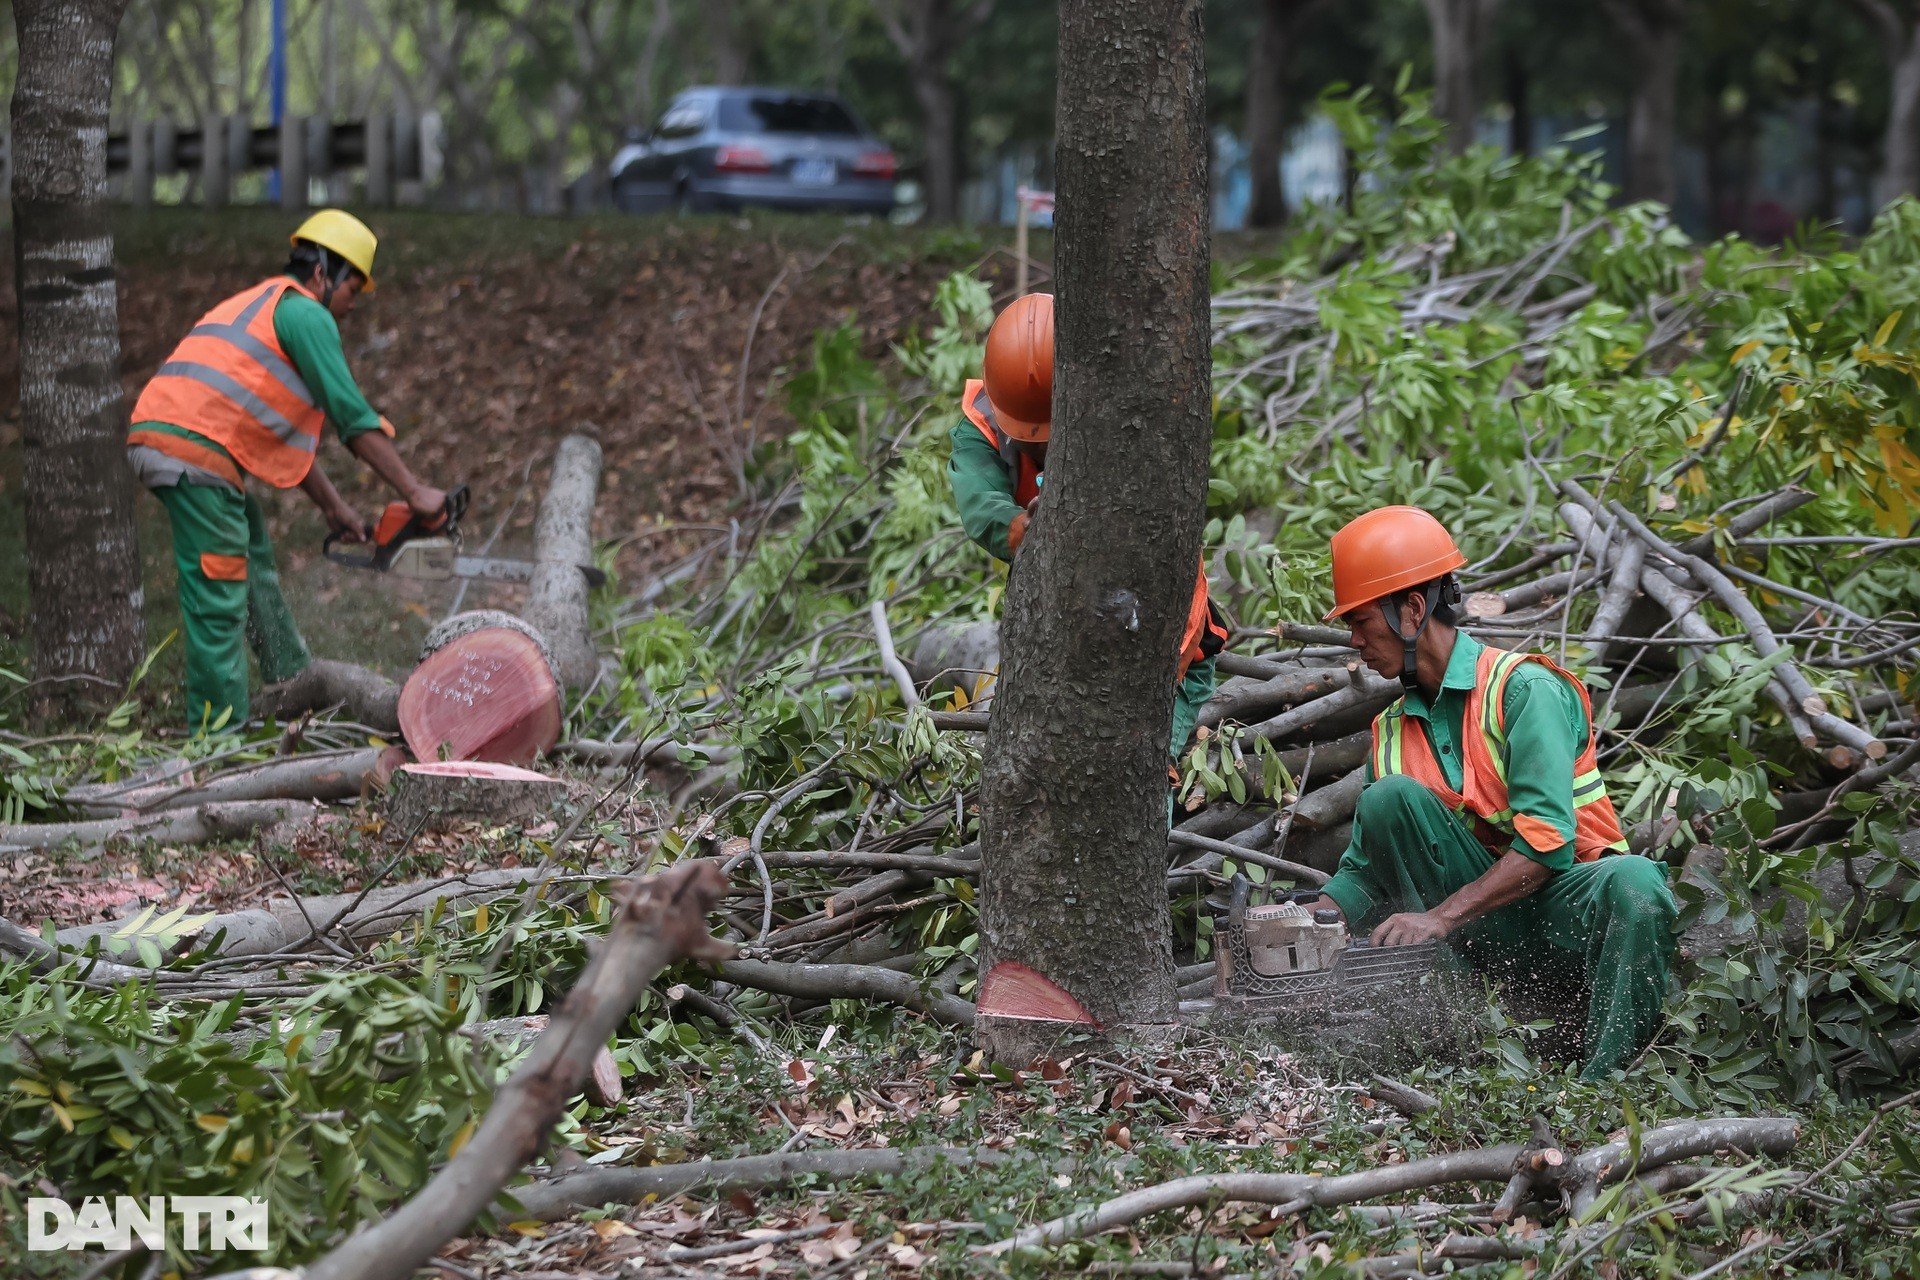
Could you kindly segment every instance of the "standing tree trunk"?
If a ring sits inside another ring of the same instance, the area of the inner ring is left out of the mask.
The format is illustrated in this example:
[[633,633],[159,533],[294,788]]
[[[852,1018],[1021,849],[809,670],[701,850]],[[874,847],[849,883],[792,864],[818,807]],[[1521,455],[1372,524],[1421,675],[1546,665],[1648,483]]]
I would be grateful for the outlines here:
[[1274,227],[1284,222],[1287,213],[1280,165],[1284,153],[1286,125],[1286,92],[1291,52],[1299,22],[1315,0],[1261,0],[1259,25],[1249,63],[1246,102],[1246,125],[1251,183],[1249,226]]
[[1449,126],[1448,145],[1456,154],[1465,150],[1473,140],[1479,106],[1476,85],[1477,70],[1485,37],[1499,0],[1424,0],[1431,30],[1435,71],[1434,113]]
[[974,0],[963,9],[953,0],[876,0],[875,9],[891,42],[907,64],[920,110],[925,140],[924,173],[928,222],[952,222],[958,217],[961,176],[958,99],[960,89],[952,67],[959,45],[991,14],[994,0]]
[[745,83],[749,67],[749,60],[740,25],[739,0],[705,0],[703,8],[713,63],[713,82],[722,85],[739,85]]
[[1532,112],[1531,75],[1528,67],[1526,51],[1517,44],[1507,50],[1504,61],[1505,95],[1510,112],[1508,148],[1511,154],[1519,156],[1533,155],[1534,118]]
[[1634,82],[1628,117],[1625,196],[1630,200],[1652,200],[1670,206],[1675,198],[1674,139],[1679,66],[1685,11],[1685,0],[1603,0],[1603,7],[1623,38],[1634,69]]
[[1873,25],[1890,68],[1889,116],[1884,136],[1882,166],[1875,196],[1882,205],[1903,194],[1920,194],[1920,0],[1853,0],[1853,4]]
[[[983,761],[982,963],[1027,965],[1071,995],[1108,1030],[1165,1026],[1177,1013],[1164,875],[1168,747],[1176,654],[1199,561],[1211,430],[1208,268],[1209,192],[1201,0],[1062,0],[1059,21],[1056,274],[1058,319],[1053,432],[1043,499],[1010,581],[1003,634],[1003,666]],[[982,1012],[977,1034],[988,1049],[1006,1060],[1026,1056],[1030,1025]]]
[[35,664],[38,677],[88,676],[119,685],[131,676],[142,655],[141,578],[134,515],[135,485],[123,451],[127,420],[119,373],[117,299],[106,191],[106,143],[116,31],[127,0],[14,0],[19,67],[12,107],[14,241],[20,358],[20,407],[24,454],[25,527]]

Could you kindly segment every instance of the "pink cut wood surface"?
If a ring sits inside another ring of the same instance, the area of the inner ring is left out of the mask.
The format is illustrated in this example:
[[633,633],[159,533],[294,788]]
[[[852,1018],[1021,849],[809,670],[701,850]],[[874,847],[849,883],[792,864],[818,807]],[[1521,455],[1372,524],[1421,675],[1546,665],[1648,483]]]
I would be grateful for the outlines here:
[[548,775],[513,765],[477,760],[411,763],[401,767],[400,772],[441,777],[476,778],[505,781],[553,782],[553,778]]
[[530,764],[557,743],[562,725],[561,691],[551,668],[536,642],[525,634],[502,627],[487,627],[459,636],[427,656],[408,677],[400,693],[398,716],[404,738],[416,759],[425,763],[480,760],[519,765]]
[[993,966],[982,981],[977,1008],[979,1014],[1004,1018],[1047,1020],[1095,1025],[1096,1020],[1071,994],[1030,967],[1017,962],[1005,961]]

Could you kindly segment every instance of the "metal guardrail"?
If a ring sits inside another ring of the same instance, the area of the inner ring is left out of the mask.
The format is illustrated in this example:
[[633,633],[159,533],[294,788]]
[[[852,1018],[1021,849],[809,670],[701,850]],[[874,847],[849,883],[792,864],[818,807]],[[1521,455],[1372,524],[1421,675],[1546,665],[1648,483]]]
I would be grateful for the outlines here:
[[436,181],[438,117],[396,113],[371,115],[363,120],[336,122],[317,117],[286,116],[276,125],[255,125],[242,116],[210,116],[189,127],[167,120],[139,120],[107,138],[107,173],[116,179],[120,198],[137,205],[152,202],[156,178],[182,173],[196,174],[199,200],[212,207],[230,202],[235,176],[253,170],[278,170],[281,207],[297,210],[307,205],[311,181],[351,170],[365,171],[365,203],[377,206],[393,204],[398,183]]

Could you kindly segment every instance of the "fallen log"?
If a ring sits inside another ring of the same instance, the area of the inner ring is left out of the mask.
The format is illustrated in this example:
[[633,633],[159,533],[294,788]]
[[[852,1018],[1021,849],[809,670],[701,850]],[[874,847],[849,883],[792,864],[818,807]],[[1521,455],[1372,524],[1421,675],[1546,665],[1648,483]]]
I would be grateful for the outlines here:
[[958,688],[965,690],[970,700],[978,700],[999,669],[998,625],[990,620],[967,624],[930,626],[925,629],[907,657],[906,664],[913,681],[929,697]]
[[1231,682],[1220,690],[1201,710],[1198,723],[1211,728],[1229,720],[1266,719],[1282,709],[1320,698],[1348,685],[1351,678],[1345,666],[1322,666],[1285,671],[1268,679],[1241,684]]
[[514,1189],[511,1193],[530,1220],[555,1221],[577,1210],[611,1204],[637,1204],[652,1198],[663,1199],[699,1192],[714,1198],[736,1190],[750,1191],[781,1185],[806,1176],[841,1179],[892,1175],[947,1164],[962,1167],[1005,1160],[1005,1154],[987,1148],[922,1148],[793,1152],[637,1168],[585,1167]]
[[1383,679],[1357,662],[1344,669],[1346,683],[1331,692],[1247,727],[1242,731],[1245,737],[1277,740],[1302,731],[1325,721],[1336,713],[1353,711],[1357,716],[1370,717],[1405,692],[1398,682]]
[[409,749],[419,761],[484,760],[526,767],[558,743],[563,720],[562,691],[555,665],[539,632],[516,617],[492,611],[476,611],[451,617],[428,634],[419,664],[406,680],[399,699],[399,721]]
[[452,761],[402,765],[392,776],[388,799],[388,816],[404,830],[431,829],[459,819],[480,820],[496,824],[530,824],[550,816],[568,797],[570,788],[562,780],[519,767],[483,761]]
[[111,795],[70,794],[69,799],[86,811],[125,817],[201,804],[285,799],[330,802],[358,798],[381,753],[379,748],[368,747],[344,751],[321,752],[279,759],[225,772],[184,786],[144,787]]
[[696,861],[624,887],[620,911],[603,942],[520,1067],[500,1090],[472,1138],[425,1187],[381,1223],[358,1232],[305,1269],[307,1280],[404,1280],[491,1203],[512,1177],[537,1153],[564,1112],[566,1101],[580,1091],[600,1050],[658,972],[683,958],[719,959],[733,950],[710,936],[705,918],[725,893],[726,880],[713,863]]
[[972,1027],[976,1014],[972,1003],[938,991],[926,992],[911,975],[871,965],[783,963],[735,958],[715,965],[715,973],[725,981],[785,996],[815,999],[856,998],[895,1004],[926,1015],[945,1026]]
[[311,802],[287,800],[210,802],[141,816],[65,823],[21,824],[0,827],[0,846],[48,850],[74,841],[93,848],[140,839],[172,844],[198,844],[242,838],[261,828],[315,813]]
[[399,685],[377,672],[349,662],[317,658],[291,679],[263,687],[255,701],[256,712],[283,721],[301,714],[320,711],[337,706],[344,708],[349,718],[382,733],[398,732]]
[[[272,898],[262,907],[214,915],[191,936],[201,945],[220,937],[215,954],[228,957],[258,956],[298,949],[323,936],[359,942],[382,937],[442,902],[450,909],[518,891],[532,883],[558,878],[558,872],[537,868],[518,868],[440,877],[350,893]],[[61,949],[78,949],[95,937],[115,933],[127,924],[126,919],[64,928],[55,935]]]
[[588,583],[580,567],[591,564],[593,551],[591,524],[602,467],[602,447],[590,435],[574,434],[563,439],[555,455],[552,476],[535,524],[535,565],[522,615],[546,640],[553,657],[554,670],[569,689],[582,689],[595,678],[597,663],[589,626]]

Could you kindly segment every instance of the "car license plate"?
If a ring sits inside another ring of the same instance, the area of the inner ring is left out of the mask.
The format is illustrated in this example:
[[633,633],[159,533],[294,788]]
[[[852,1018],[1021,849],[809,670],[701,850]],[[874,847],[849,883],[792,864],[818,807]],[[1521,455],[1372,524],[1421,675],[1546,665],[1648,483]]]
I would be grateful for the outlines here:
[[836,171],[834,162],[827,159],[803,159],[794,161],[791,173],[792,180],[798,185],[821,186],[830,185],[835,181]]

